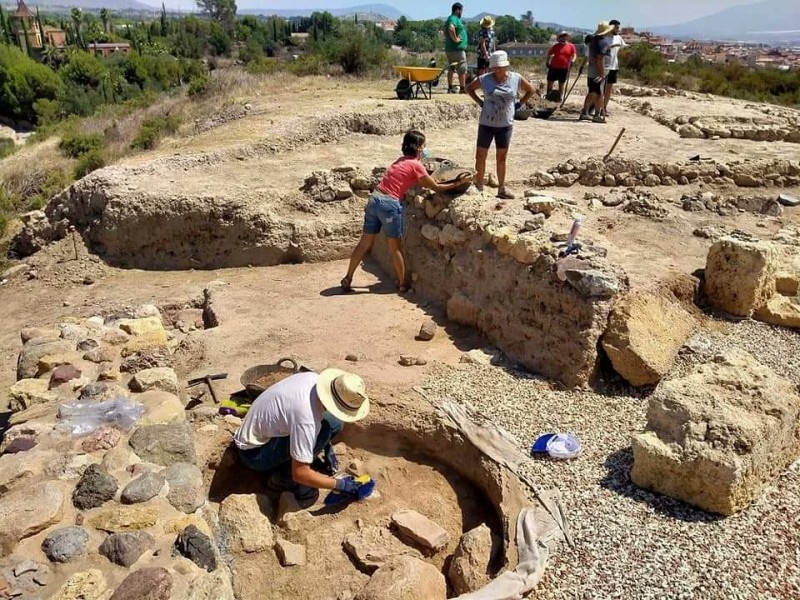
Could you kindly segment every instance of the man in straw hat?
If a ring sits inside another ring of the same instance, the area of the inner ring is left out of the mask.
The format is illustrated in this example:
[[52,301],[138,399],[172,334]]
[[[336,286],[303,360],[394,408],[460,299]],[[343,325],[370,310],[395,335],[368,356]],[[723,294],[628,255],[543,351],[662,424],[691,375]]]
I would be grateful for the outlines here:
[[478,76],[487,72],[489,68],[490,56],[495,50],[495,33],[493,29],[495,22],[494,18],[489,15],[485,15],[480,22],[480,29],[478,34],[477,55],[477,64]]
[[[259,394],[233,438],[244,466],[259,472],[273,472],[267,486],[274,490],[292,492],[301,507],[306,508],[318,501],[319,489],[336,490],[357,499],[360,485],[351,477],[333,478],[339,464],[330,445],[330,440],[341,431],[344,423],[356,422],[369,414],[370,404],[362,377],[337,369],[327,369],[319,373],[307,372],[291,375]],[[321,462],[318,456],[323,452],[327,460]]]
[[[588,91],[579,120],[591,120],[596,123],[605,123],[604,110],[604,87],[606,78],[605,63],[605,57],[610,53],[610,35],[614,28],[607,20],[599,23],[589,45],[588,78]],[[595,111],[594,118],[588,115],[590,107],[594,107]]]

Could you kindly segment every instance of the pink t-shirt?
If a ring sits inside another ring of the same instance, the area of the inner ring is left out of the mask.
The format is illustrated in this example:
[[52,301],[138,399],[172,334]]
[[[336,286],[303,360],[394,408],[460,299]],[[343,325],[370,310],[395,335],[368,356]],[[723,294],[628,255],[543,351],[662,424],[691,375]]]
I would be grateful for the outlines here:
[[428,175],[427,171],[421,162],[415,158],[404,156],[393,163],[387,170],[383,178],[378,187],[378,191],[400,200],[404,198],[408,190],[416,184],[422,177]]

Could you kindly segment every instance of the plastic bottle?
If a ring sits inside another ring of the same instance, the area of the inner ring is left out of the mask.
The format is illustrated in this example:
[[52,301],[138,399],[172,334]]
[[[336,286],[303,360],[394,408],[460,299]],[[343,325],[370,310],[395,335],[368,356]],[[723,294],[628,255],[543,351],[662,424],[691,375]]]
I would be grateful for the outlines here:
[[582,224],[582,217],[578,215],[574,220],[567,239],[567,252],[572,248],[574,244]]

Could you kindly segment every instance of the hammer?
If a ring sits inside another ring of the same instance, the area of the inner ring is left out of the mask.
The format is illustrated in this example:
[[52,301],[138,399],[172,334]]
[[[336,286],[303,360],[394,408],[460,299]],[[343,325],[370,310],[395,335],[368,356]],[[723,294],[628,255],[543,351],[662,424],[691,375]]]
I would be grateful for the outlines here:
[[187,381],[187,387],[193,387],[202,383],[206,383],[211,394],[213,400],[215,404],[219,404],[219,400],[212,382],[215,380],[227,379],[227,373],[222,373],[218,374],[208,374],[202,377],[197,378]]

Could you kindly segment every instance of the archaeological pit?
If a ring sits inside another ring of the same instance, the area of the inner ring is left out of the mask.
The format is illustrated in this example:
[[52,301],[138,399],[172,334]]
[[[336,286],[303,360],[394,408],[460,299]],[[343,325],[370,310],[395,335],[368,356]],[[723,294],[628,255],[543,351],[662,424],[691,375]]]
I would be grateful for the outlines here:
[[[457,597],[530,560],[530,546],[519,552],[518,527],[530,506],[536,510],[535,572],[572,546],[552,481],[533,481],[520,469],[527,440],[512,440],[480,415],[481,410],[409,388],[377,399],[373,419],[347,431],[337,446],[343,467],[370,473],[378,482],[376,498],[337,511],[319,505],[302,512],[285,498],[273,497],[237,463],[229,443],[239,421],[220,414],[209,398],[187,398],[184,381],[213,369],[237,375],[259,358],[245,351],[247,327],[239,325],[238,348],[219,345],[226,328],[244,314],[253,329],[278,296],[270,294],[257,309],[243,304],[247,296],[216,280],[187,303],[79,319],[24,335],[12,423],[3,445],[25,438],[36,443],[38,467],[2,456],[0,515],[10,527],[14,516],[2,504],[36,492],[48,511],[8,530],[0,575],[29,594],[41,589],[63,600],[115,590],[112,599],[140,597],[143,589],[156,598],[312,598],[322,600]],[[618,133],[604,128],[595,140],[576,138],[570,147],[542,146],[542,139],[562,135],[564,122],[531,120],[517,126],[509,169],[518,199],[501,204],[489,193],[435,194],[418,190],[406,197],[404,248],[413,292],[405,300],[431,313],[453,337],[477,335],[510,372],[534,373],[554,389],[589,395],[620,389],[643,402],[647,418],[628,434],[632,483],[718,515],[746,511],[800,454],[797,386],[750,355],[691,351],[705,361],[691,369],[685,365],[686,344],[720,320],[751,319],[788,329],[800,327],[800,234],[797,227],[800,168],[795,115],[750,108],[737,114],[683,115],[702,98],[627,90],[628,125],[650,127],[648,142],[629,132],[612,158],[601,158]],[[107,265],[133,273],[178,270],[224,280],[228,269],[337,261],[348,257],[360,233],[364,203],[398,153],[400,135],[410,126],[425,128],[433,154],[469,167],[476,110],[466,105],[438,101],[304,119],[266,139],[193,154],[165,154],[96,171],[54,197],[43,211],[26,214],[11,251],[28,261],[77,235],[81,245]],[[89,450],[56,428],[55,405],[88,389],[105,397],[118,391],[148,409],[134,428],[110,442],[101,435]],[[39,549],[57,524],[70,525],[82,551],[63,563],[44,557]],[[438,526],[439,547],[402,531],[402,512],[417,511]],[[159,488],[142,503],[126,504],[124,491],[136,478]],[[367,267],[392,280],[386,247],[379,242]],[[98,506],[76,509],[74,488],[101,487]],[[50,388],[53,371],[69,363],[81,370],[78,379]],[[14,574],[18,556],[30,557],[49,578]],[[580,251],[564,256],[566,237],[576,217],[581,219]],[[113,550],[141,549],[129,568],[108,563]],[[299,340],[272,323],[275,338],[289,346]],[[338,295],[335,278],[321,294]],[[748,396],[728,393],[730,380]]]

